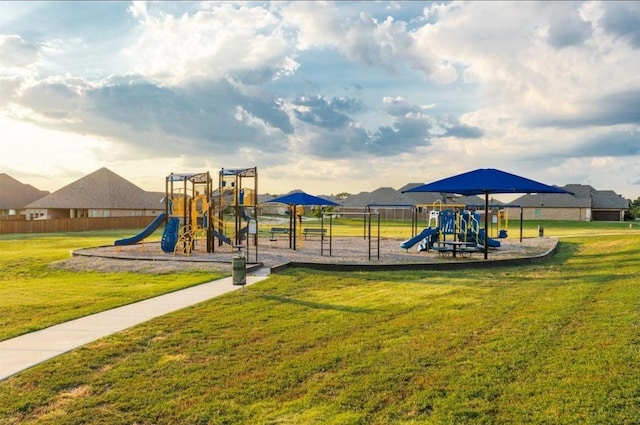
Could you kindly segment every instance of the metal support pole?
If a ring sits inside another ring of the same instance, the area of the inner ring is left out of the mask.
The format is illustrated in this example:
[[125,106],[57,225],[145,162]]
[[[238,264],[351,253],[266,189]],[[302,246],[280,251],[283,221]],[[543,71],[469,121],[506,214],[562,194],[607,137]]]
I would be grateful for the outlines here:
[[524,207],[520,206],[520,242],[524,241],[523,240],[523,208]]

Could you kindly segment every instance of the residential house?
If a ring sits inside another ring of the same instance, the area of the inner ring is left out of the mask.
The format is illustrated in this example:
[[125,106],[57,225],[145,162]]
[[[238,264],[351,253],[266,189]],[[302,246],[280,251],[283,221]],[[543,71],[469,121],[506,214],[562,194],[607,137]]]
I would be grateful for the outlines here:
[[621,196],[610,190],[596,190],[591,185],[569,184],[562,188],[574,194],[535,194],[523,195],[515,200],[510,204],[523,206],[523,220],[563,220],[586,221],[623,221],[625,212],[629,207],[628,201]]
[[423,213],[428,214],[428,210],[439,203],[443,205],[465,205],[469,203],[477,204],[483,201],[479,198],[474,196],[468,197],[462,197],[451,194],[429,193],[425,192],[403,193],[402,192],[416,186],[421,185],[421,183],[409,183],[398,190],[388,187],[379,188],[371,192],[363,192],[347,197],[344,201],[341,211],[353,213],[363,212],[368,205],[371,210],[379,212],[382,219],[403,219],[408,220],[412,218],[414,208],[417,207],[419,213]]
[[0,216],[14,218],[24,218],[25,213],[24,209],[26,205],[43,197],[50,193],[46,191],[39,190],[31,185],[22,183],[5,173],[0,173]]
[[165,192],[147,192],[106,168],[102,168],[48,195],[26,205],[27,220],[61,218],[104,217],[149,216],[155,216],[166,210],[163,201]]

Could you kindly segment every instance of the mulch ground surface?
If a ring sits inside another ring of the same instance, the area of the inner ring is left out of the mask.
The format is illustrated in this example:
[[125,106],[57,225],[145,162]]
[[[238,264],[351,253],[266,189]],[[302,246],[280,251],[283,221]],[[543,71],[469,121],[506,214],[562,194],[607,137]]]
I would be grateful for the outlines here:
[[[247,264],[259,262],[271,268],[291,262],[334,264],[404,264],[454,262],[460,262],[483,259],[483,252],[475,253],[470,258],[459,256],[454,259],[451,255],[444,257],[435,251],[419,252],[415,248],[408,250],[400,248],[401,239],[380,239],[378,248],[378,240],[367,241],[361,237],[333,237],[330,244],[326,238],[323,244],[318,235],[307,240],[297,241],[296,250],[290,249],[288,238],[281,238],[277,241],[270,241],[267,237],[258,241],[256,262],[256,247],[252,246],[239,252],[227,246],[217,247],[215,253],[207,253],[205,247],[196,245],[195,250],[189,255],[166,253],[162,251],[159,242],[140,244],[120,247],[110,246],[82,249],[74,252],[72,258],[56,263],[55,267],[76,270],[111,271],[128,271],[146,273],[166,273],[191,270],[230,272],[233,257],[241,255],[247,257]],[[526,238],[521,242],[517,239],[501,239],[501,248],[489,250],[488,260],[535,257],[546,253],[557,245],[557,239],[549,238]]]

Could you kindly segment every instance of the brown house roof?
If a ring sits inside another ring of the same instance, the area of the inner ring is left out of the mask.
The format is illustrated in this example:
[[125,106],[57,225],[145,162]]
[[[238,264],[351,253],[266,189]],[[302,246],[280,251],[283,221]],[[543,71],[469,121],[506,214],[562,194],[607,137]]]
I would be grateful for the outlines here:
[[138,210],[145,209],[152,209],[159,210],[165,208],[161,201],[164,194],[147,192],[108,169],[104,167],[26,206],[27,208],[60,209],[130,209]]
[[623,210],[628,209],[628,201],[621,196],[610,190],[598,191],[589,185],[569,184],[562,188],[574,194],[542,194],[524,195],[513,201],[513,204],[520,205],[524,207],[574,208],[613,209]]
[[415,201],[411,198],[389,187],[383,187],[377,189],[372,192],[362,192],[358,194],[347,197],[343,202],[343,207],[363,207],[369,205],[414,205]]
[[[397,190],[389,187],[378,188],[372,192],[363,192],[347,197],[342,204],[346,207],[363,207],[367,205],[429,205],[443,200],[442,194],[430,192],[419,192],[401,193],[404,191],[412,188],[416,186],[422,185],[422,183],[409,183]],[[444,204],[484,205],[484,200],[477,196],[461,196],[453,194],[446,194]]]
[[628,200],[619,195],[613,191],[609,190],[604,191],[595,191],[592,195],[592,209],[620,209],[625,210],[629,208],[629,204]]
[[39,190],[31,185],[22,183],[5,173],[0,173],[0,209],[22,209],[28,204],[41,198],[49,194],[49,192]]

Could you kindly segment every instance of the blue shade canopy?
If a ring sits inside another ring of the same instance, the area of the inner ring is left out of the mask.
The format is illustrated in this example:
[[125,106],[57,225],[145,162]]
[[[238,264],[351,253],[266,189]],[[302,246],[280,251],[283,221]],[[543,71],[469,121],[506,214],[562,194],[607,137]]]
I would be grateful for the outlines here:
[[323,198],[308,194],[304,192],[295,192],[289,194],[278,197],[268,201],[268,203],[281,203],[290,205],[319,206],[339,206],[340,204],[334,202]]
[[[545,184],[496,169],[478,169],[412,188],[403,192],[427,192],[454,193],[467,196],[485,194],[485,211],[489,210],[489,194],[530,193],[548,193],[573,194],[563,189]],[[488,259],[488,232],[484,231],[484,259]],[[488,214],[484,213],[484,229],[488,228]]]
[[572,193],[557,187],[548,185],[503,171],[495,169],[478,169],[412,188],[403,192],[429,192],[454,193],[469,196],[467,195],[518,193]]

